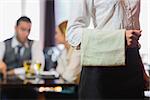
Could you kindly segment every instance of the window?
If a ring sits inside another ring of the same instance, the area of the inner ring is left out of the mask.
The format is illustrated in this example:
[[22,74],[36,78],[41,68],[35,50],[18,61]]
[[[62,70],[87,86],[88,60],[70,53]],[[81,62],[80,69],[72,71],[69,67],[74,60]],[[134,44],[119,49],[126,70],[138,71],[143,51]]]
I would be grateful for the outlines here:
[[16,21],[21,15],[25,15],[31,18],[32,23],[32,27],[31,32],[29,38],[36,40],[40,39],[39,38],[40,28],[40,0],[0,0],[0,41],[2,41],[13,36],[14,34],[14,29]]

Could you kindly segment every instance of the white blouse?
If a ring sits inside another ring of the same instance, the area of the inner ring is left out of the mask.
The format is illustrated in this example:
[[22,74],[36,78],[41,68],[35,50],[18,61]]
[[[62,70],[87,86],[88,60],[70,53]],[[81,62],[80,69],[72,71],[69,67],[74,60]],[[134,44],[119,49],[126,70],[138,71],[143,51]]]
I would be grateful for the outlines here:
[[125,30],[132,29],[140,29],[139,20],[140,4],[140,0],[71,0],[71,6],[72,8],[70,14],[67,30],[67,41],[73,46],[78,46],[81,42],[82,35],[83,29],[87,28],[89,25],[91,17],[94,25],[94,28],[99,29],[104,31],[107,30],[107,31],[110,30],[110,31],[114,30],[127,29]]

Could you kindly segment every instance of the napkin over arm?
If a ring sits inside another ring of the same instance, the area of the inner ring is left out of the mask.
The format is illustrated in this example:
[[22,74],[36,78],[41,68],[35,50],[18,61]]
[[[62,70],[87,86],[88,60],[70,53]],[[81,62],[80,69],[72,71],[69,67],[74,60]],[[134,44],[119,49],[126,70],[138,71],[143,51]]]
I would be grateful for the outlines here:
[[105,31],[97,29],[84,29],[83,32],[82,36],[81,49],[81,62],[82,66],[114,66],[118,66],[125,65],[125,30],[123,29],[111,31]]

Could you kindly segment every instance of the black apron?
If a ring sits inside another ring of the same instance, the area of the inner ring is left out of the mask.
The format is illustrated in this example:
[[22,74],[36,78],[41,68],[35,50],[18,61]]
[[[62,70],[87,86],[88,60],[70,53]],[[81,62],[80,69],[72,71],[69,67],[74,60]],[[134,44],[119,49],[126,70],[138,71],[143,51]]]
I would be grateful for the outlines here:
[[98,67],[92,66],[81,66],[83,67],[82,69],[80,82],[79,87],[79,99],[84,100],[110,100],[114,99],[114,100],[118,99],[121,100],[119,99],[127,100],[125,99],[134,100],[132,99],[138,100],[142,100],[144,96],[144,88],[143,73],[142,68],[140,65],[139,59],[141,59],[139,54],[139,50],[137,49],[128,49],[126,52],[126,66],[120,66],[114,67],[108,66],[110,67],[96,66]]

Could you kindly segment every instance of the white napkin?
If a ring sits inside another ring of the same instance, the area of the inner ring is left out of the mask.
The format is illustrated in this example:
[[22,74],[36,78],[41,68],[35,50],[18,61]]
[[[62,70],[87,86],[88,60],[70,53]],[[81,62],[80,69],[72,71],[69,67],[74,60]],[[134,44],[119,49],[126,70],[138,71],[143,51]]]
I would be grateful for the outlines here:
[[81,46],[81,64],[84,66],[116,66],[125,65],[125,31],[124,29],[120,30],[110,31],[104,31],[97,29],[86,29],[84,30],[83,30]]
[[21,68],[16,68],[14,69],[14,73],[17,75],[25,74],[25,71],[23,67],[19,67]]

